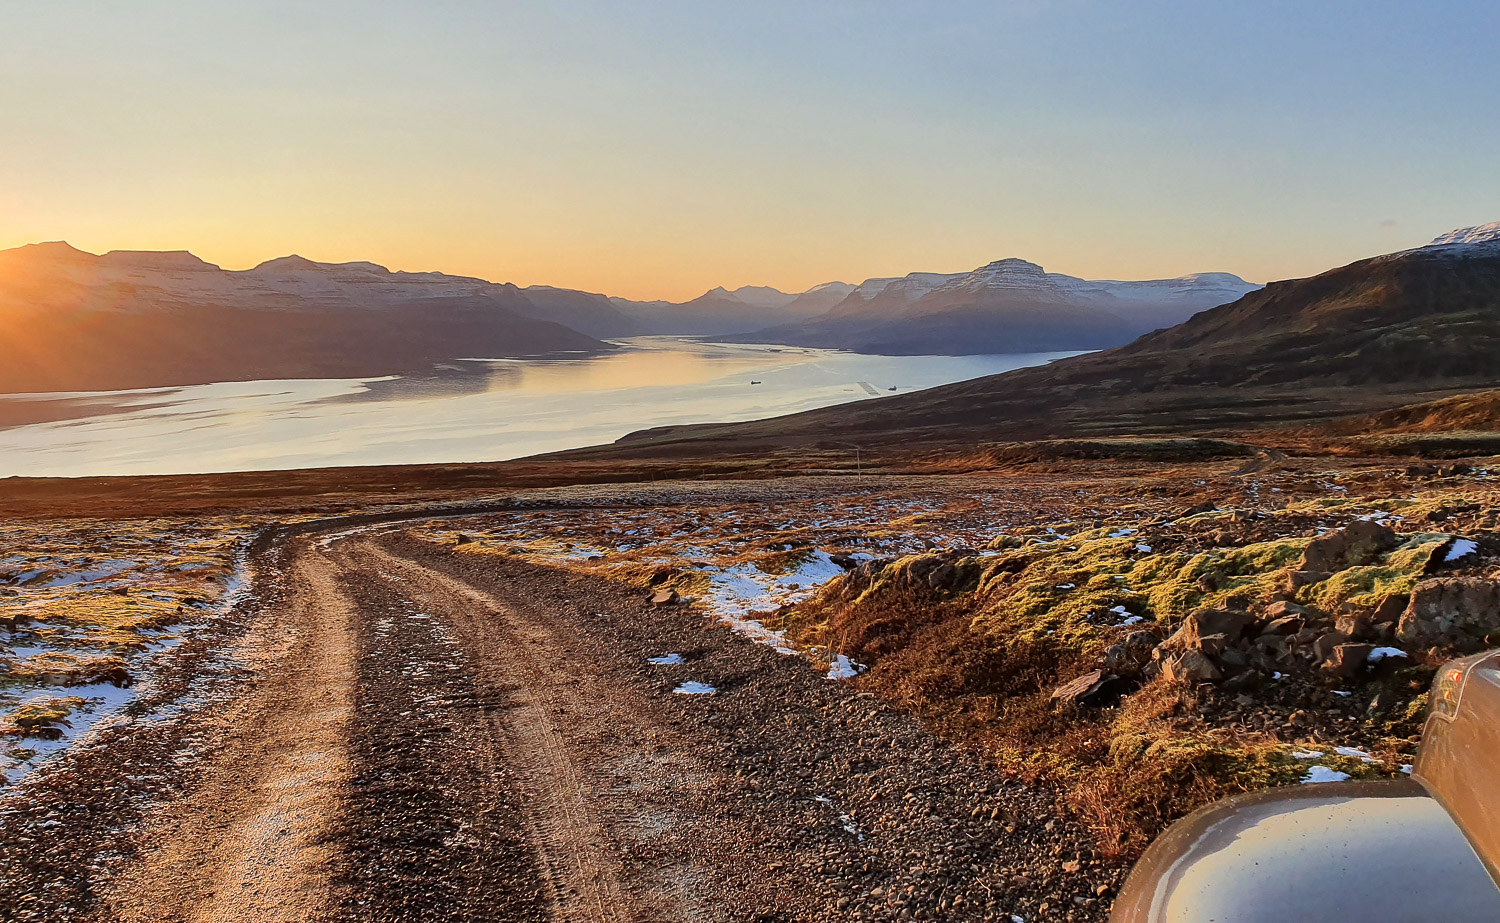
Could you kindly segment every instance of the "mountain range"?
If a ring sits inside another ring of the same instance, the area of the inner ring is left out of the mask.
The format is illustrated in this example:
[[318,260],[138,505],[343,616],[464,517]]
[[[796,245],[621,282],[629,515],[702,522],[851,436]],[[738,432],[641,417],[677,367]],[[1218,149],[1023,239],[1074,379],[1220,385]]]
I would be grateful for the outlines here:
[[[257,379],[357,377],[429,370],[434,363],[468,357],[510,357],[565,351],[592,353],[612,348],[608,344],[543,316],[547,312],[513,286],[436,273],[393,272],[371,263],[320,264],[295,256],[274,259],[244,271],[226,271],[185,252],[112,251],[99,257],[57,242],[0,251],[0,345],[6,357],[0,368],[0,392],[94,391]],[[606,302],[573,306],[574,312],[605,318],[614,311]]]
[[642,302],[615,298],[611,302],[655,334],[721,338],[748,333],[770,327],[812,320],[842,301],[856,287],[842,282],[829,282],[795,295],[764,286],[745,286],[733,290],[717,287],[688,302],[676,303],[662,301]]
[[901,278],[871,279],[859,285],[821,315],[731,337],[740,341],[845,349],[886,355],[1012,353],[1095,349],[1118,345],[1148,331],[1180,323],[1199,311],[1235,300],[1258,287],[1229,273],[1204,273],[1171,279],[1138,282],[1092,281],[1046,272],[1035,263],[1013,258],[996,261],[965,274],[913,273]]
[[1255,288],[1234,275],[1211,273],[1153,282],[1093,282],[1051,273],[1020,259],[1001,260],[966,274],[919,273],[852,284],[833,281],[796,294],[762,286],[714,289],[686,303],[634,301],[550,286],[518,286],[445,273],[392,271],[371,262],[323,263],[288,255],[242,271],[225,270],[184,251],[111,251],[99,256],[56,241],[0,251],[0,306],[8,326],[0,330],[7,361],[0,369],[0,393],[111,390],[255,379],[370,376],[419,373],[456,359],[595,354],[617,348],[607,340],[652,334],[845,349],[886,354],[956,354],[1094,349],[1121,344],[1142,331],[1168,325]]
[[1361,260],[1308,278],[1277,282],[1123,346],[927,390],[742,424],[671,427],[631,434],[604,454],[633,454],[714,455],[789,446],[961,443],[1150,434],[1231,432],[1266,426],[1294,426],[1389,409],[1494,387],[1500,376],[1500,222],[1443,234],[1425,247]]

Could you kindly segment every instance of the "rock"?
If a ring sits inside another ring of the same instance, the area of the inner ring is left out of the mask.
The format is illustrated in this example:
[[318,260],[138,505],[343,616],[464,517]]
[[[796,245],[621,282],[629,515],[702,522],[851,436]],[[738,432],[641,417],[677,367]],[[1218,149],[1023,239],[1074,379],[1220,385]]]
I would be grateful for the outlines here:
[[1233,673],[1241,672],[1249,666],[1249,660],[1244,654],[1235,649],[1227,649],[1217,656],[1218,665],[1228,672]]
[[1196,583],[1199,590],[1206,594],[1216,592],[1219,588],[1219,582],[1215,574],[1209,573],[1204,573],[1197,578]]
[[1287,615],[1272,621],[1263,628],[1262,637],[1269,635],[1289,636],[1298,634],[1305,625],[1304,619],[1297,615]]
[[460,533],[455,533],[454,545],[464,545],[470,543],[471,539],[467,535]]
[[889,559],[877,559],[864,562],[857,566],[852,573],[856,581],[862,584],[869,584],[875,582],[887,566],[893,562]]
[[1294,593],[1303,588],[1325,581],[1332,576],[1332,572],[1291,569],[1282,576],[1282,586],[1289,592]]
[[1204,635],[1215,634],[1222,634],[1232,641],[1238,640],[1253,623],[1253,619],[1247,612],[1223,609],[1200,609],[1190,613],[1189,619],[1198,625],[1200,633]]
[[107,682],[119,688],[127,688],[133,685],[133,677],[124,665],[110,665],[102,669],[94,672],[88,678],[88,682],[92,683],[99,682]]
[[1290,646],[1286,636],[1281,634],[1267,633],[1256,638],[1254,644],[1256,648],[1279,660],[1284,659],[1290,655]]
[[957,582],[959,571],[952,563],[942,562],[927,575],[927,582],[930,588],[937,590],[949,588]]
[[1325,661],[1332,657],[1335,648],[1350,641],[1348,636],[1335,630],[1324,633],[1313,643],[1313,650],[1314,658],[1320,662]]
[[853,557],[847,553],[835,553],[829,555],[829,560],[834,564],[846,571],[851,571],[856,567],[857,563]]
[[663,606],[676,604],[680,599],[679,595],[675,589],[669,587],[656,590],[650,597],[649,601],[652,606]]
[[1500,581],[1476,577],[1451,577],[1423,580],[1416,585],[1396,628],[1396,637],[1409,644],[1478,652],[1486,646],[1486,636],[1500,630]]
[[1372,613],[1372,619],[1375,624],[1388,624],[1397,622],[1408,605],[1410,600],[1409,594],[1392,594],[1384,597]]
[[1196,648],[1208,656],[1216,658],[1225,653],[1229,643],[1228,636],[1222,633],[1201,636],[1196,639]]
[[1217,509],[1217,504],[1212,500],[1207,500],[1188,508],[1181,513],[1178,518],[1185,518],[1204,513],[1211,512]]
[[1336,646],[1321,668],[1326,672],[1344,678],[1354,678],[1364,669],[1368,656],[1373,649],[1373,645],[1362,643],[1343,643]]
[[1105,651],[1102,665],[1105,672],[1126,676],[1138,676],[1150,661],[1152,653],[1158,643],[1157,636],[1148,631],[1138,630],[1132,632]]
[[1094,670],[1056,688],[1051,695],[1052,701],[1075,707],[1080,707],[1090,705],[1114,691],[1118,690],[1120,677],[1098,670]]
[[1372,636],[1374,623],[1370,613],[1366,611],[1355,611],[1338,616],[1335,622],[1335,629],[1354,640],[1367,640]]
[[1343,529],[1331,531],[1313,540],[1306,548],[1296,570],[1301,571],[1338,571],[1348,567],[1368,565],[1375,562],[1382,553],[1394,547],[1398,541],[1395,532],[1382,524],[1367,520],[1356,520]]
[[1222,677],[1221,671],[1205,654],[1197,650],[1188,650],[1178,654],[1171,655],[1164,660],[1162,666],[1163,676],[1170,682],[1182,684],[1191,684],[1216,681]]
[[1310,610],[1294,602],[1279,600],[1268,605],[1264,612],[1264,616],[1267,620],[1274,621],[1293,616],[1304,617],[1310,614]]

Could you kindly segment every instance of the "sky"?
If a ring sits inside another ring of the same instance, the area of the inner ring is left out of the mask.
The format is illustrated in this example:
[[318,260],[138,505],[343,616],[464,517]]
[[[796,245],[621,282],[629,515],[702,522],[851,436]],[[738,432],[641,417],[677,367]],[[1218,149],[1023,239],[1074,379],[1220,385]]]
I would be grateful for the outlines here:
[[926,0],[670,0],[178,2],[163,0],[2,0],[0,33],[0,248],[62,238],[83,249],[184,249],[231,269],[289,253],[649,298],[688,299],[715,285],[769,284],[788,290],[919,270],[957,272],[1013,255],[1086,278],[1157,278],[1227,270],[1257,282],[1308,275],[1364,256],[1419,245],[1448,229],[1500,220],[1500,4],[1489,1]]

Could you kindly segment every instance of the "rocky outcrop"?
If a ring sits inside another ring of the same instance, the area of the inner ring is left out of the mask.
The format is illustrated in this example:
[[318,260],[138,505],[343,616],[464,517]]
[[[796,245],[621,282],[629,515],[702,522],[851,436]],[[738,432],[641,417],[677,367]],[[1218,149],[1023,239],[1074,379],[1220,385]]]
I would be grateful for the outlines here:
[[1307,547],[1297,567],[1296,571],[1334,572],[1350,567],[1367,565],[1375,562],[1381,554],[1395,547],[1398,541],[1396,533],[1389,528],[1373,521],[1357,520],[1347,527],[1329,532],[1314,539]]
[[1415,645],[1448,648],[1461,652],[1478,651],[1500,642],[1500,581],[1477,577],[1452,577],[1423,580],[1416,585],[1396,629],[1396,635],[1401,640]]

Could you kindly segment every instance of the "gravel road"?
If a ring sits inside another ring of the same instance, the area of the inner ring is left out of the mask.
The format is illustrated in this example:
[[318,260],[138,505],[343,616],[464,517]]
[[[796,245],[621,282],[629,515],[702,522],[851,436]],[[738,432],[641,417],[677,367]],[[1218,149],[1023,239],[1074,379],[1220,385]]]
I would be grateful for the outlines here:
[[[237,624],[183,652],[179,673],[159,680],[161,699],[191,691],[200,703],[175,721],[139,722],[69,756],[0,806],[0,919],[161,921],[524,920],[613,921],[1102,920],[1125,870],[1098,858],[1048,790],[1012,781],[850,684],[827,680],[804,660],[734,636],[691,606],[652,608],[630,587],[499,556],[457,555],[388,527],[381,531],[284,538],[260,556],[254,600]],[[713,688],[711,695],[676,692],[687,683]],[[673,653],[681,663],[650,663]]]

